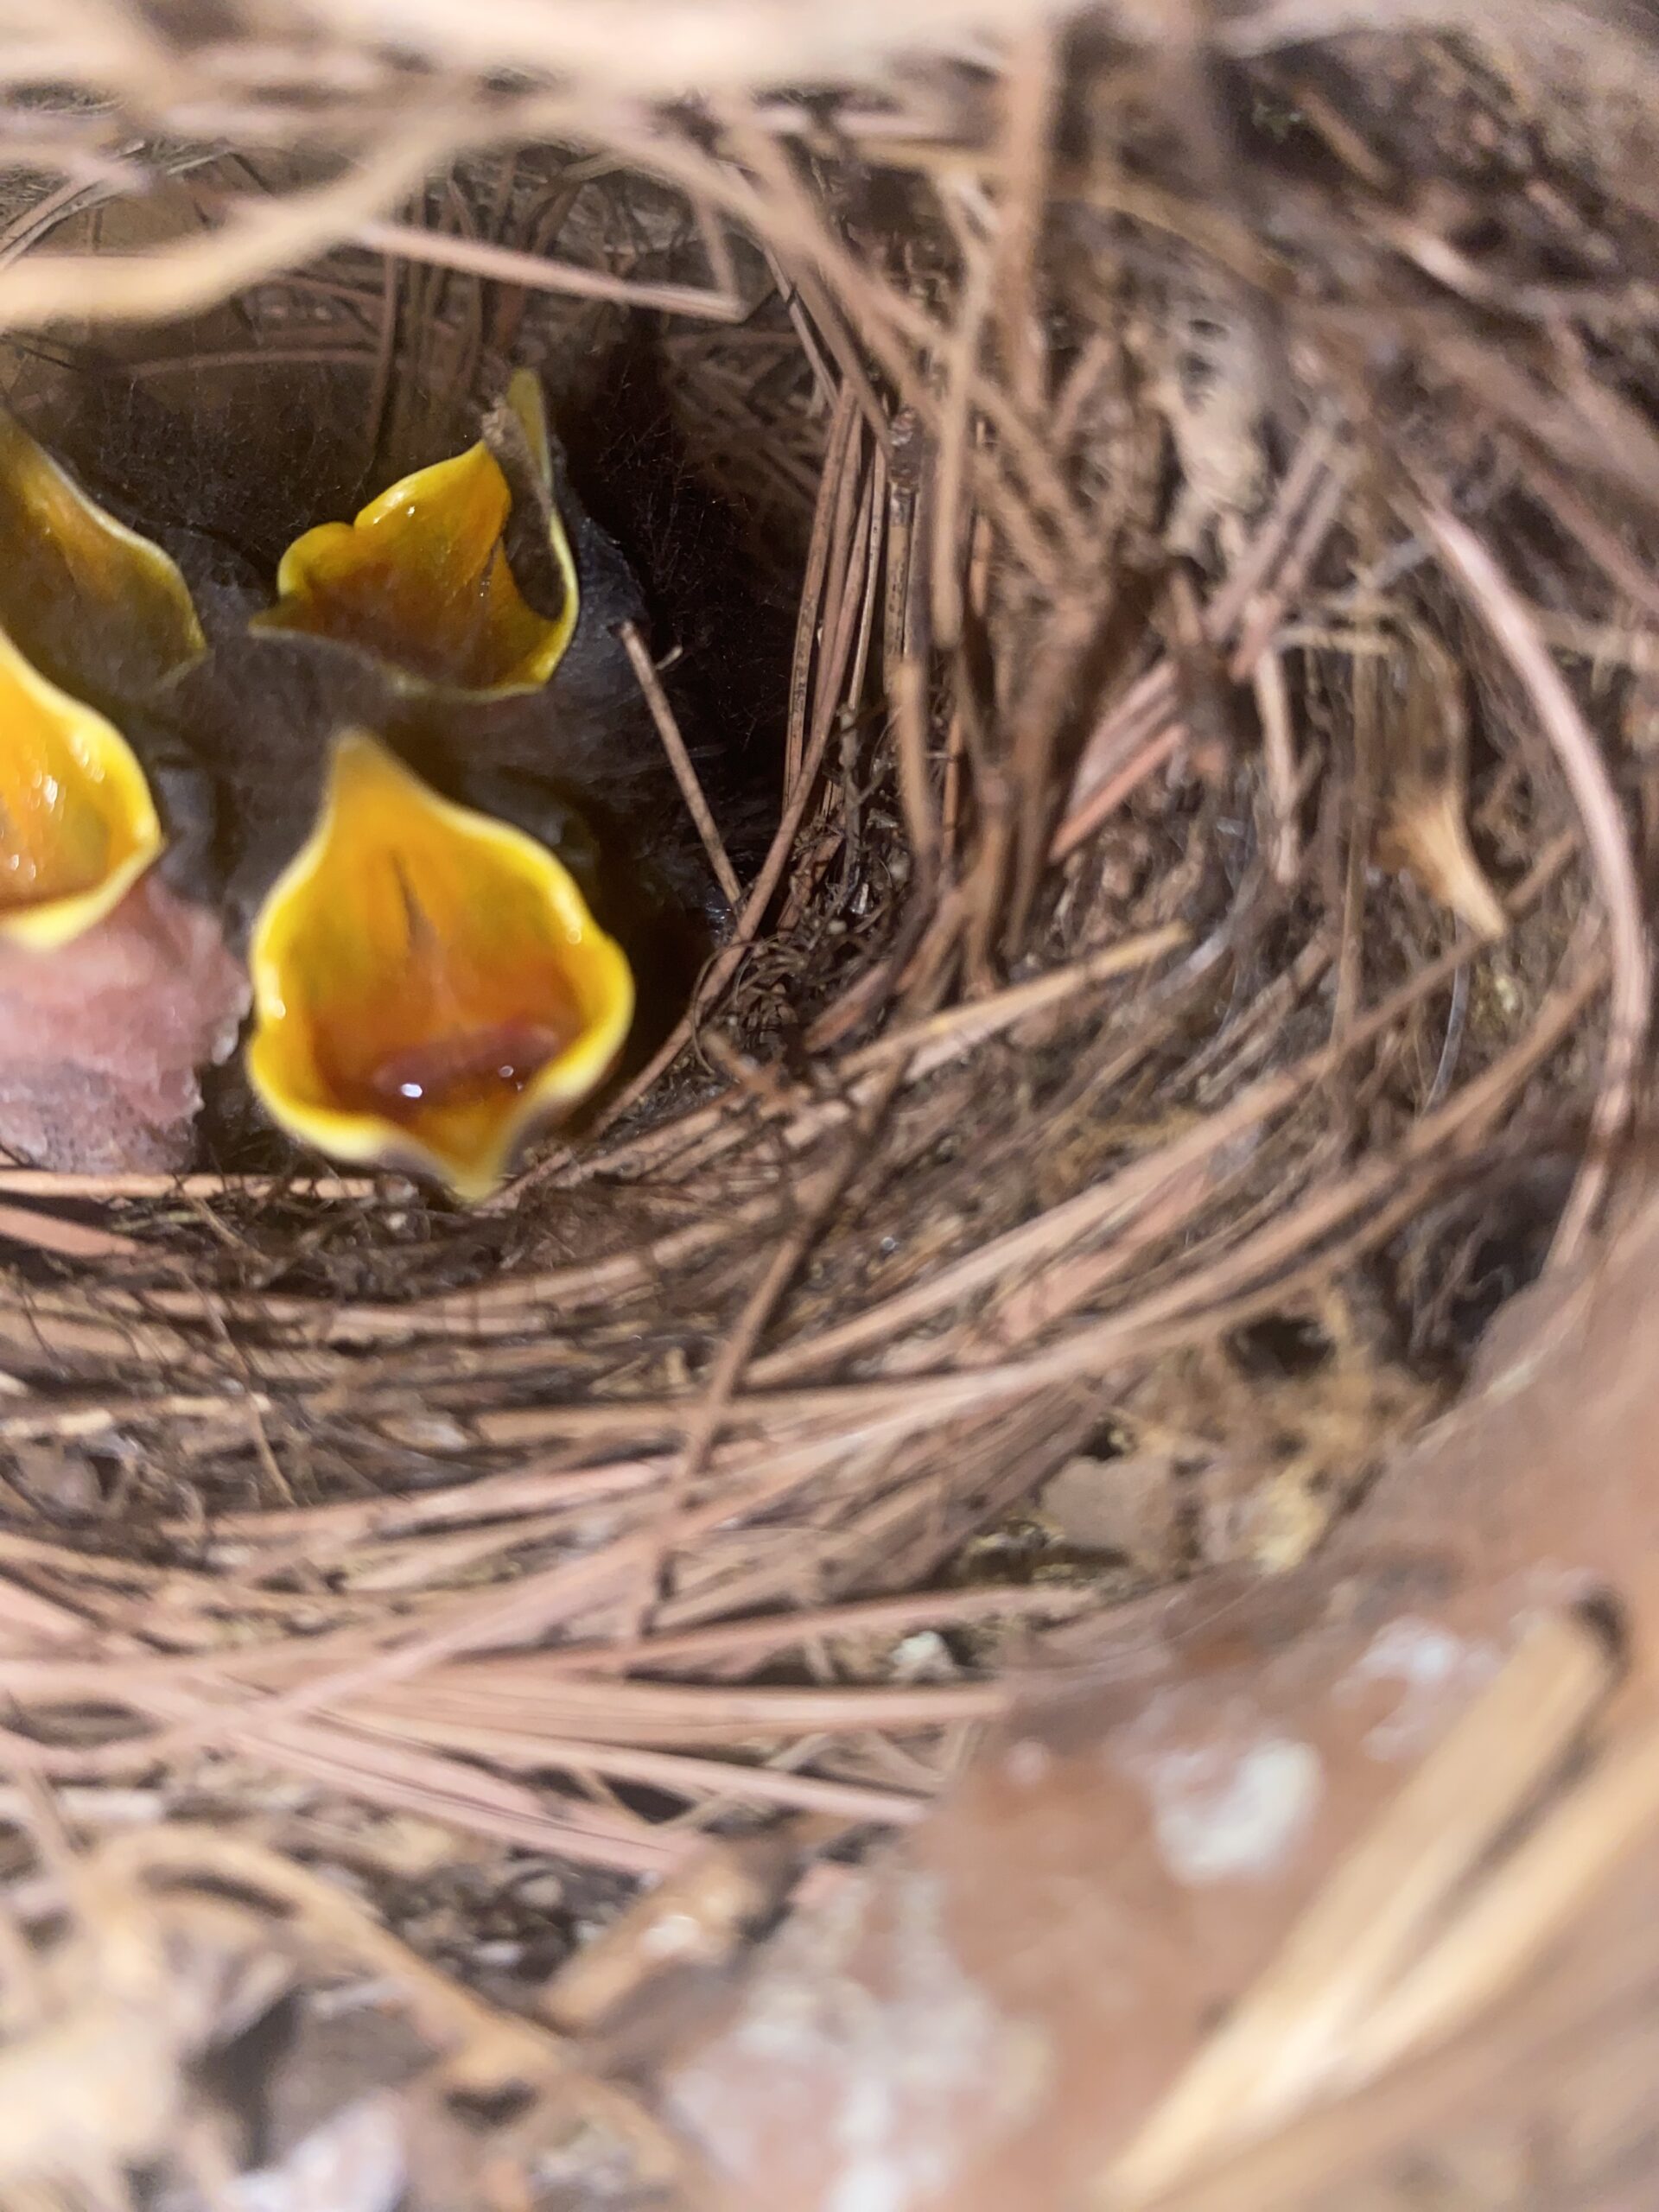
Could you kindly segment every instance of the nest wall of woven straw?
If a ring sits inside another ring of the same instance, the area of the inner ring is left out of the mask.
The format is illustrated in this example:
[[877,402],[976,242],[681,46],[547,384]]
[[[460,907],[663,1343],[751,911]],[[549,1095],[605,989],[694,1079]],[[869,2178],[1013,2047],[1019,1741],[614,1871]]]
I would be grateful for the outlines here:
[[[635,1872],[667,1863],[667,1810],[804,1806],[877,1821],[907,1818],[994,1695],[998,1624],[1065,1613],[1210,1559],[1294,1561],[1447,1389],[1495,1305],[1592,1232],[1633,1108],[1648,993],[1639,905],[1652,821],[1655,250],[1640,45],[1563,7],[1516,45],[1503,10],[1264,5],[1221,10],[728,7],[506,10],[331,3],[298,16],[60,8],[8,19],[3,317],[13,401],[47,439],[96,391],[129,435],[130,499],[209,496],[177,456],[181,420],[237,461],[238,512],[206,518],[265,544],[469,430],[512,362],[543,367],[584,492],[624,539],[687,682],[696,757],[745,762],[736,912],[677,1027],[575,1145],[545,1144],[502,1202],[465,1212],[397,1181],[205,1171],[181,1186],[4,1177],[5,1555],[47,1624],[16,1721],[64,1780],[156,1773],[232,1796],[257,1771]],[[908,1625],[948,1630],[945,1684],[893,1684],[891,1638]],[[570,1700],[515,1684],[518,1652],[571,1646]],[[701,1689],[765,1668],[782,1688],[764,1721]],[[115,1635],[157,1662],[87,1694],[85,1664]],[[247,1703],[289,1689],[303,1701],[277,1731]]]

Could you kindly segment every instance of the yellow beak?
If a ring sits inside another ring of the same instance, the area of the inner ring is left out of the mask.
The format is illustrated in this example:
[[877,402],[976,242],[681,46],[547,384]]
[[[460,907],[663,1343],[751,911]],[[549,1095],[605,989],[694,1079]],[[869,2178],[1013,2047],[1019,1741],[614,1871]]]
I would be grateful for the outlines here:
[[7,551],[0,568],[0,624],[32,663],[55,682],[109,707],[149,694],[200,658],[207,645],[188,587],[178,568],[162,549],[123,525],[91,499],[60,466],[11,417],[0,412],[0,543]]
[[88,700],[113,707],[152,694],[202,656],[207,646],[186,582],[168,556],[103,511],[10,415],[0,416],[0,939],[40,950],[62,946],[110,913],[162,849],[162,831],[143,771],[124,737]]
[[563,591],[559,613],[551,619],[532,609],[520,593],[504,547],[513,497],[503,470],[485,442],[400,480],[361,511],[351,524],[327,523],[308,531],[289,547],[278,569],[276,606],[254,619],[255,626],[319,636],[357,646],[415,683],[488,698],[535,690],[548,682],[568,645],[577,616],[577,580],[571,550],[552,501],[551,456],[539,385],[522,371],[514,377],[508,396],[549,503],[550,549]]
[[41,950],[65,944],[110,912],[162,849],[162,830],[143,769],[121,734],[104,717],[46,680],[0,631],[0,938]]
[[273,888],[256,920],[250,950],[256,1021],[246,1064],[252,1085],[274,1118],[291,1133],[346,1161],[398,1161],[438,1176],[464,1199],[485,1196],[499,1183],[531,1127],[557,1109],[573,1108],[602,1081],[626,1039],[634,1010],[632,976],[622,950],[597,925],[572,877],[555,856],[518,830],[440,798],[367,733],[350,732],[338,741],[319,822],[310,839]]

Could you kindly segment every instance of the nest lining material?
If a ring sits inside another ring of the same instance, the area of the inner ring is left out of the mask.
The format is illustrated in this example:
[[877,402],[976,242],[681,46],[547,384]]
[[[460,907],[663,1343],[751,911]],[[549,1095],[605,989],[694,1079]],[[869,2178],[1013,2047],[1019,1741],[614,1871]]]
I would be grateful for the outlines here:
[[[1371,252],[1370,321],[1425,316],[1430,279],[1346,215],[1326,132],[1246,77],[1259,111],[1237,159],[1258,197],[1294,143],[1284,210],[1263,237],[1175,196],[1182,167],[1135,98],[1108,113],[1147,168],[1137,195],[1047,177],[1056,200],[1038,239],[1040,168],[1001,226],[893,111],[830,156],[735,121],[729,160],[663,125],[651,154],[688,200],[543,154],[461,166],[427,203],[442,251],[496,226],[595,261],[635,248],[617,289],[735,289],[747,319],[724,346],[671,322],[657,375],[699,429],[679,444],[683,475],[738,447],[737,506],[760,442],[786,488],[821,454],[795,660],[766,734],[785,757],[782,822],[687,1015],[582,1147],[537,1162],[505,1208],[456,1219],[394,1185],[199,1183],[213,1219],[154,1200],[122,1222],[40,1224],[48,1253],[11,1274],[9,1346],[34,1385],[4,1415],[10,1440],[91,1460],[159,1549],[116,1576],[146,1618],[177,1542],[191,1549],[190,1649],[232,1561],[258,1589],[271,1641],[234,1662],[247,1687],[315,1676],[332,1634],[343,1656],[435,1634],[451,1654],[505,1634],[488,1577],[511,1573],[528,1641],[608,1638],[922,1585],[1093,1436],[1224,1491],[1228,1403],[1264,1322],[1311,1332],[1317,1368],[1371,1375],[1376,1408],[1427,1403],[1408,1378],[1454,1351],[1484,1290],[1454,1268],[1522,1274],[1562,1198],[1607,957],[1586,934],[1569,790],[1583,803],[1604,893],[1629,895],[1621,832],[1580,708],[1535,639],[1569,589],[1598,639],[1607,590],[1542,534],[1562,521],[1517,427],[1461,423],[1437,329],[1371,397],[1411,430],[1404,477],[1356,433],[1357,310],[1331,292],[1344,255]],[[373,440],[393,457],[406,419],[460,418],[498,343],[592,378],[624,329],[614,302],[570,317],[475,278],[405,264],[396,293],[351,253],[236,310],[257,340],[232,361],[215,327],[121,341],[124,374],[232,411],[339,334]],[[1297,1433],[1234,1487],[1269,1493],[1249,1549],[1294,1554],[1367,1462],[1333,1467]],[[1380,875],[1414,823],[1388,797],[1416,779],[1484,850]],[[1447,915],[1489,872],[1506,888],[1510,934],[1484,952]],[[1398,114],[1332,56],[1332,98],[1387,142]],[[1497,88],[1448,48],[1437,60],[1446,122]],[[1511,531],[1527,573],[1514,582],[1453,511],[1459,499]],[[835,217],[873,171],[893,195],[886,235]],[[1582,1236],[1605,1173],[1601,1149],[1577,1170],[1562,1236]],[[1480,1227],[1506,1179],[1531,1216],[1509,1248]],[[289,1588],[300,1509],[311,1567],[352,1555],[328,1590]],[[147,1762],[149,1745],[54,1751],[64,1772]],[[1621,1031],[1597,1093],[1603,1133],[1629,1106]],[[989,79],[950,80],[960,132],[986,134]],[[1488,699],[1465,790],[1464,664]],[[1020,158],[1039,162],[1056,86],[1011,81],[1044,108]],[[47,1591],[80,1572],[73,1544],[35,1561]],[[1268,365],[1291,358],[1304,376],[1267,402]],[[211,168],[173,188],[219,204]],[[753,224],[734,249],[709,207]],[[723,435],[746,390],[761,416]],[[744,1789],[809,1800],[795,1777]],[[486,1516],[476,1477],[516,1503]],[[1194,563],[1160,574],[1164,539]]]
[[[721,515],[747,589],[802,577],[799,621],[751,741],[781,765],[776,830],[739,855],[743,902],[683,1017],[580,1146],[549,1150],[497,1207],[459,1215],[396,1183],[202,1173],[175,1187],[0,1174],[14,1260],[0,1289],[13,1628],[7,1755],[67,1788],[90,1826],[141,1796],[254,1818],[295,1789],[635,1874],[671,1867],[697,1823],[793,1808],[849,1827],[907,1823],[1004,1695],[1008,1624],[1071,1614],[1124,1586],[1048,1521],[1022,1554],[1009,1520],[1061,1468],[1147,1477],[1166,1506],[1155,1542],[1112,1541],[1141,1580],[1223,1557],[1294,1560],[1441,1393],[1494,1299],[1592,1232],[1632,1105],[1648,1008],[1638,871],[1653,664],[1642,545],[1659,491],[1649,355],[1628,290],[1651,258],[1642,203],[1540,121],[1527,69],[1452,39],[1353,37],[1283,54],[1259,13],[1210,62],[1117,46],[1101,21],[990,65],[972,46],[801,102],[764,94],[649,112],[607,87],[496,90],[435,114],[379,78],[387,120],[359,163],[338,162],[342,42],[318,67],[302,156],[133,155],[105,113],[18,105],[16,129],[60,128],[61,197],[20,189],[0,306],[15,327],[74,308],[91,329],[16,340],[16,397],[41,429],[88,348],[133,391],[246,411],[277,367],[349,394],[362,473],[462,417],[506,359],[571,365],[575,421],[625,354],[653,396],[601,468],[690,658],[714,639],[708,575],[675,574],[677,497]],[[895,1676],[895,1639],[937,1629],[941,1680]],[[152,120],[219,64],[181,50]]]

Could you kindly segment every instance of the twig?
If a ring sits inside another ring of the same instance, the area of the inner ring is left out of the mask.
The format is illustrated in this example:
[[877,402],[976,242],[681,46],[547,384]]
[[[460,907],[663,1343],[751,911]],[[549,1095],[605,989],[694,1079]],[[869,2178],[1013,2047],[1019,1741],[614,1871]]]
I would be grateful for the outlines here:
[[358,1177],[250,1174],[209,1173],[179,1174],[137,1172],[102,1173],[0,1166],[0,1192],[17,1196],[86,1200],[300,1197],[318,1202],[385,1200],[406,1205],[408,1188],[398,1189],[398,1178],[387,1180]]
[[912,1824],[928,1809],[925,1797],[816,1775],[798,1775],[684,1753],[562,1737],[537,1727],[514,1729],[482,1716],[451,1724],[416,1714],[390,1719],[371,1715],[370,1725],[386,1734],[530,1770],[559,1768],[578,1776],[595,1775],[660,1789],[694,1801],[705,1797],[728,1803],[833,1814],[849,1821],[899,1827]]
[[785,753],[785,790],[791,790],[798,775],[805,747],[814,653],[819,647],[824,617],[823,604],[832,536],[857,416],[856,403],[849,386],[840,389],[830,423],[802,588],[791,671]]
[[0,1239],[41,1251],[86,1261],[122,1261],[146,1257],[146,1247],[137,1240],[22,1206],[0,1205]]
[[731,863],[657,670],[636,625],[630,620],[619,626],[619,634],[683,794],[721,890],[734,911],[741,904],[742,888]]
[[1651,961],[1635,864],[1621,808],[1594,739],[1523,605],[1486,547],[1472,531],[1431,497],[1423,508],[1423,525],[1528,693],[1574,799],[1606,912],[1612,958],[1608,1038],[1586,1152],[1552,1247],[1552,1265],[1566,1265],[1577,1256],[1595,1221],[1609,1175],[1611,1152],[1630,1124],[1650,1021]]
[[763,243],[763,252],[773,282],[810,369],[820,403],[833,411],[840,391],[811,323],[802,304],[798,291],[769,244]]
[[1281,889],[1294,889],[1300,875],[1300,845],[1298,820],[1298,770],[1288,690],[1281,656],[1269,646],[1256,663],[1252,679],[1262,734],[1262,752],[1268,802],[1270,814],[1269,872]]
[[1186,740],[1186,727],[1179,721],[1163,721],[1139,745],[1119,769],[1099,785],[1057,829],[1049,850],[1051,861],[1061,862],[1090,840],[1137,789],[1175,757]]
[[928,759],[928,698],[925,671],[916,660],[907,658],[887,663],[887,683],[897,744],[898,782],[909,843],[918,879],[918,894],[925,902],[931,899],[939,868],[940,836]]
[[968,551],[963,512],[972,519],[965,498],[973,431],[972,408],[986,321],[991,308],[994,264],[990,253],[963,222],[956,226],[967,270],[952,327],[942,353],[942,392],[932,474],[931,524],[928,568],[934,644],[941,652],[954,649],[962,634],[963,602],[962,571]]
[[483,279],[615,303],[640,309],[696,317],[719,322],[740,322],[749,310],[743,300],[704,287],[640,282],[480,240],[378,218],[358,223],[353,232],[354,242],[375,252],[462,272]]
[[1048,197],[1063,33],[1058,23],[1041,18],[1020,39],[1010,56],[1003,81],[1004,99],[1001,152],[1004,185],[994,273],[1001,351],[1013,396],[1034,420],[1046,398],[1046,360],[1040,325],[1035,274]]
[[[867,567],[865,595],[860,613],[851,667],[846,677],[841,702],[849,726],[843,742],[856,747],[857,719],[864,696],[880,598],[880,582],[884,552],[884,531],[889,508],[887,496],[887,461],[880,446],[872,454],[870,480],[866,494],[866,512],[861,514],[860,536],[863,543]],[[849,851],[857,840],[849,828],[848,834]]]
[[1435,1072],[1424,1101],[1424,1111],[1432,1111],[1440,1104],[1451,1090],[1465,1037],[1470,988],[1468,968],[1460,966],[1453,978],[1445,1037]]

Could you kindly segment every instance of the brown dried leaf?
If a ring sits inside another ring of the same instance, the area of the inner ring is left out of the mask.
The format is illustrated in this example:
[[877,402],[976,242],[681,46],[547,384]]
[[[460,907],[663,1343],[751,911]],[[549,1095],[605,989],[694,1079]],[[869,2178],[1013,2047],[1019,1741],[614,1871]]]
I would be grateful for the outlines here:
[[1461,672],[1449,652],[1421,626],[1413,625],[1402,707],[1390,725],[1391,747],[1384,769],[1385,818],[1376,844],[1377,857],[1383,867],[1412,873],[1431,896],[1446,906],[1478,937],[1491,942],[1503,938],[1509,927],[1505,908],[1480,867],[1469,836],[1466,816],[1467,715]]

